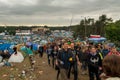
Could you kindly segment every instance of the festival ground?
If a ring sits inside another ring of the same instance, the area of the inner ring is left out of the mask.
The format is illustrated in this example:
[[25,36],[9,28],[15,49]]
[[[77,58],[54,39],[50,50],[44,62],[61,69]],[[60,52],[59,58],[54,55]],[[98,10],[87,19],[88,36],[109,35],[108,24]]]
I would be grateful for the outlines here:
[[[53,70],[53,67],[48,65],[47,62],[47,58],[46,54],[42,57],[44,58],[40,58],[37,53],[35,56],[35,61],[36,61],[35,65],[35,69],[33,72],[30,68],[29,58],[27,56],[25,59],[22,63],[14,63],[13,62],[12,67],[8,67],[4,66],[5,67],[0,67],[0,80],[10,80],[10,77],[14,77],[15,79],[16,80],[56,80],[56,78],[57,70],[56,72],[54,68]],[[81,75],[81,72],[79,67],[79,80],[88,80],[88,75]],[[21,76],[23,69],[26,73],[25,72],[26,78],[24,78]],[[73,76],[72,75],[71,80],[73,80]]]

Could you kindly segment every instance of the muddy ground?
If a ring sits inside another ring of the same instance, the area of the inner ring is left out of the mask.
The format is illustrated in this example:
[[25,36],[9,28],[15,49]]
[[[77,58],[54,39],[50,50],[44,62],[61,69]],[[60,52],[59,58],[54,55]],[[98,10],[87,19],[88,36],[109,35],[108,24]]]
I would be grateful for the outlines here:
[[[0,67],[0,80],[10,80],[10,77],[14,77],[14,80],[56,80],[56,76],[57,72],[53,67],[48,65],[47,62],[47,57],[45,53],[43,57],[44,58],[40,58],[38,55],[37,53],[35,56],[35,62],[36,60],[35,66],[35,70],[33,71],[32,69],[31,71],[29,59],[27,56],[25,59],[22,63],[12,63],[12,66],[11,67],[7,66]],[[79,67],[79,80],[89,80],[88,77],[88,75],[81,75],[81,71]],[[22,73],[23,69],[26,73],[25,77],[22,77]],[[73,80],[73,76],[72,75],[71,80]]]

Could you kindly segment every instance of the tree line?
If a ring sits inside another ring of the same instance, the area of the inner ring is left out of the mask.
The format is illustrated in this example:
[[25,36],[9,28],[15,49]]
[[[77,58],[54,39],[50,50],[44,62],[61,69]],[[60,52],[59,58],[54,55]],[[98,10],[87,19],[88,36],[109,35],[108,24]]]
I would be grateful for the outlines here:
[[77,25],[70,26],[70,30],[73,30],[74,31],[74,35],[75,39],[77,37],[83,38],[88,37],[92,34],[93,35],[100,35],[107,38],[107,39],[112,41],[113,42],[117,43],[118,45],[120,42],[120,20],[115,21],[114,22],[112,18],[108,18],[105,14],[100,16],[99,16],[98,20],[96,20],[93,18],[89,18],[87,19],[86,17],[80,21],[81,22]]

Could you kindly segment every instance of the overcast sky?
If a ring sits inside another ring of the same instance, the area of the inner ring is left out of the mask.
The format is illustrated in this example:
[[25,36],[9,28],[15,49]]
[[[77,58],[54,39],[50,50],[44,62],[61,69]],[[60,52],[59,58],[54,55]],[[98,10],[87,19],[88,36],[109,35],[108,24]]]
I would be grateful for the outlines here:
[[99,16],[103,14],[107,14],[108,17],[112,17],[115,21],[116,20],[120,19],[120,0],[0,0],[0,25],[35,25],[70,25],[71,19],[73,15],[72,24],[78,24],[82,18],[83,19],[85,17],[89,17],[96,18],[97,20],[98,16]]

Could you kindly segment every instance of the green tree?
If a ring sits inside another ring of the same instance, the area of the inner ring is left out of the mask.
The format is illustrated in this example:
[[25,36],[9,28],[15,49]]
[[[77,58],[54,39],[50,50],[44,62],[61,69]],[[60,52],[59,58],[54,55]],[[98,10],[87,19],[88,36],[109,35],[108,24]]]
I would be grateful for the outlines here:
[[107,39],[111,40],[113,42],[118,43],[116,44],[120,45],[120,20],[117,21],[113,23],[109,23],[111,24],[106,25],[106,31]]

